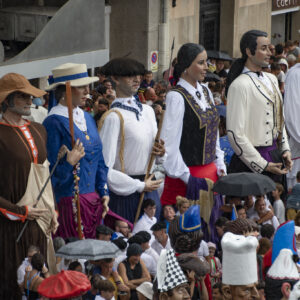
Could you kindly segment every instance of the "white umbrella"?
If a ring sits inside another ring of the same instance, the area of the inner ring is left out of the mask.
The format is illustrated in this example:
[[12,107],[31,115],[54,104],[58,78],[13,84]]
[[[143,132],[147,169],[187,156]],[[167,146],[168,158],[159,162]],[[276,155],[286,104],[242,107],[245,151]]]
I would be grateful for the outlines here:
[[69,243],[63,246],[57,251],[56,256],[62,257],[68,259],[79,259],[94,260],[98,260],[108,258],[114,258],[118,256],[121,252],[117,246],[113,243],[106,241],[91,239],[85,239]]

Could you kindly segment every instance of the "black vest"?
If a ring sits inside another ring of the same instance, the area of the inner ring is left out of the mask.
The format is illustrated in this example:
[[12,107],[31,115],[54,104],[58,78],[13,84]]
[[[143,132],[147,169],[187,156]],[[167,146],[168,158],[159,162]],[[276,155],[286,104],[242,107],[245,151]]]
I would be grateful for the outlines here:
[[185,105],[185,111],[183,121],[183,126],[180,147],[180,151],[184,161],[187,166],[196,166],[208,164],[212,162],[216,159],[216,145],[219,122],[219,116],[216,108],[210,99],[208,89],[202,85],[205,98],[210,105],[210,107],[203,111],[192,96],[184,88],[179,85],[177,85],[174,90],[178,92],[183,96]]

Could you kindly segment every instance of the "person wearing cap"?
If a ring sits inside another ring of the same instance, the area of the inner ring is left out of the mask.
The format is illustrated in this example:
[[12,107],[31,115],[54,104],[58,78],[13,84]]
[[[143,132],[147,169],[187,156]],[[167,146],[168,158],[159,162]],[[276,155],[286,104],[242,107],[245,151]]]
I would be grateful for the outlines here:
[[145,231],[141,231],[136,234],[137,235],[143,238],[143,242],[141,245],[144,252],[145,253],[151,256],[155,261],[157,263],[159,256],[154,249],[153,250],[150,244],[151,244],[151,240],[152,236],[149,232]]
[[118,247],[121,252],[115,259],[113,266],[113,268],[117,270],[119,263],[126,259],[126,250],[128,245],[126,241],[123,237],[120,237],[115,239],[111,242],[113,243]]
[[270,177],[276,182],[280,183],[284,181],[284,176],[292,167],[291,154],[285,124],[282,96],[278,86],[278,80],[273,74],[266,72],[262,72],[262,67],[268,67],[271,53],[268,47],[270,43],[267,33],[259,30],[251,30],[244,33],[240,41],[241,58],[235,60],[229,72],[226,83],[227,109],[227,116],[226,120],[227,132],[230,143],[235,153],[232,157],[228,170],[229,173],[246,172],[262,173]]
[[153,176],[145,181],[144,180],[151,151],[158,158],[163,157],[165,152],[162,140],[155,142],[155,138],[157,131],[157,126],[153,109],[149,106],[141,103],[134,96],[139,88],[140,78],[145,72],[145,68],[141,63],[129,58],[117,58],[112,60],[102,67],[101,70],[105,76],[110,76],[115,83],[117,97],[112,103],[109,111],[104,115],[99,124],[99,133],[103,142],[103,151],[104,157],[109,169],[108,174],[108,184],[110,191],[110,206],[111,210],[133,223],[135,218],[140,197],[140,193],[146,192],[144,199],[150,198],[154,200],[156,204],[156,217],[160,217],[160,202],[157,190],[163,180],[152,180]]
[[[88,113],[83,111],[80,107],[84,106],[89,92],[89,84],[98,81],[98,77],[89,77],[87,71],[87,66],[83,64],[66,63],[57,67],[52,70],[53,77],[52,84],[46,89],[52,92],[59,103],[51,109],[43,124],[48,132],[47,146],[48,152],[48,159],[50,162],[50,169],[55,164],[58,151],[63,144],[69,149],[72,149],[69,125],[69,119],[66,95],[66,82],[70,82],[72,94],[72,98],[74,129],[74,138],[76,141],[74,148],[68,152],[67,156],[61,160],[52,177],[52,183],[59,211],[59,219],[60,225],[58,229],[58,235],[64,237],[77,236],[77,209],[73,196],[75,192],[74,188],[79,188],[79,195],[81,214],[81,221],[83,228],[83,235],[87,238],[94,238],[96,233],[96,228],[100,223],[102,218],[106,217],[105,222],[111,220],[113,225],[116,219],[122,219],[110,211],[108,207],[109,199],[109,191],[107,185],[107,173],[108,169],[105,163],[102,153],[102,144],[98,134],[96,125],[92,117]],[[76,157],[72,160],[68,159],[69,153],[76,152]],[[74,175],[79,177],[78,187],[74,185]]]
[[148,271],[153,278],[156,276],[157,268],[157,257],[156,255],[154,259],[153,253],[146,253],[146,250],[149,249],[149,243],[150,237],[148,240],[145,236],[137,234],[128,239],[129,246],[130,245],[134,243],[140,245],[143,251],[141,255],[141,259],[142,259]]
[[[2,114],[0,121],[0,134],[1,138],[0,149],[0,167],[1,171],[0,188],[0,232],[1,240],[6,242],[0,250],[0,263],[4,271],[0,273],[0,299],[19,299],[22,295],[17,283],[17,268],[26,256],[29,245],[39,245],[42,254],[47,258],[51,272],[55,272],[55,259],[51,236],[51,232],[55,232],[58,225],[51,185],[47,185],[36,208],[35,206],[38,195],[49,175],[46,144],[47,134],[43,125],[25,120],[22,116],[29,116],[32,97],[42,97],[45,92],[32,86],[24,76],[16,73],[10,73],[3,76],[0,80],[0,99]],[[27,219],[28,224],[19,242],[15,242]]]
[[[161,199],[162,205],[171,204],[175,204],[178,195],[194,200],[198,200],[190,197],[187,193],[187,187],[191,186],[190,191],[199,182],[193,178],[206,178],[213,182],[217,180],[219,175],[226,175],[226,167],[224,161],[224,154],[219,145],[219,133],[218,129],[219,119],[219,115],[214,103],[213,96],[207,87],[201,83],[204,79],[208,68],[207,63],[207,53],[202,45],[190,43],[181,46],[177,55],[177,62],[174,68],[174,77],[178,80],[177,85],[174,89],[167,94],[166,101],[166,110],[161,135],[164,140],[167,154],[166,160],[163,164],[167,175],[165,180],[164,189]],[[208,184],[205,180],[203,184],[207,189]]]
[[153,284],[150,282],[146,282],[148,281],[144,282],[136,288],[136,289],[138,293],[138,297],[140,300],[144,300],[147,299],[152,300],[153,298]]
[[114,231],[108,227],[102,224],[96,227],[96,239],[106,241],[110,241],[113,233],[114,233]]
[[118,271],[124,282],[130,290],[130,300],[138,300],[137,292],[136,291],[139,285],[145,282],[151,282],[151,278],[149,273],[142,259],[141,260],[141,255],[143,252],[142,248],[139,244],[133,243],[128,246],[127,251],[127,257],[124,261],[119,264]]
[[170,242],[170,239],[166,231],[166,229],[167,227],[165,222],[159,222],[155,224],[151,227],[152,232],[155,237],[155,240],[152,242],[151,247],[153,249],[160,255],[161,251],[164,249],[168,250],[172,249]]
[[241,235],[236,235],[230,232],[226,232],[221,240],[223,252],[223,257],[222,262],[223,266],[222,283],[223,284],[222,288],[224,299],[244,300],[261,299],[256,288],[256,284],[258,280],[257,267],[256,250],[258,246],[257,238],[250,236],[246,237]]

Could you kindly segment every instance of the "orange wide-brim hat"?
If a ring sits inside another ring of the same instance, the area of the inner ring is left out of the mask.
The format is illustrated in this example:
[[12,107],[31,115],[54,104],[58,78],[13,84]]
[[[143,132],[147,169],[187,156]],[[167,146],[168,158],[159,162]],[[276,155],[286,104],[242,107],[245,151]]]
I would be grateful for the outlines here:
[[46,92],[35,87],[30,84],[30,83],[23,75],[15,73],[9,73],[0,78],[0,103],[4,101],[8,95],[14,92],[21,92],[26,94],[31,95],[37,98],[42,96],[46,94]]
[[52,299],[62,299],[76,297],[82,295],[91,289],[91,284],[87,276],[81,272],[73,271],[64,271],[64,270],[59,273],[51,276],[45,279],[41,283],[38,288],[38,293],[43,296]]

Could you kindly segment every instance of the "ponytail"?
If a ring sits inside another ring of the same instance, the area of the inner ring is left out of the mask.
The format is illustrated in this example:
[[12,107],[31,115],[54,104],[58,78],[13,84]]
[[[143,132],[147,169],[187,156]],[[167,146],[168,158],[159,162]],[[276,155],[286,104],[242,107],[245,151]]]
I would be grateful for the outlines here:
[[228,74],[226,81],[225,94],[227,98],[227,96],[228,90],[230,85],[242,72],[244,68],[247,58],[248,57],[241,57],[243,58],[236,59],[234,63],[232,65]]

